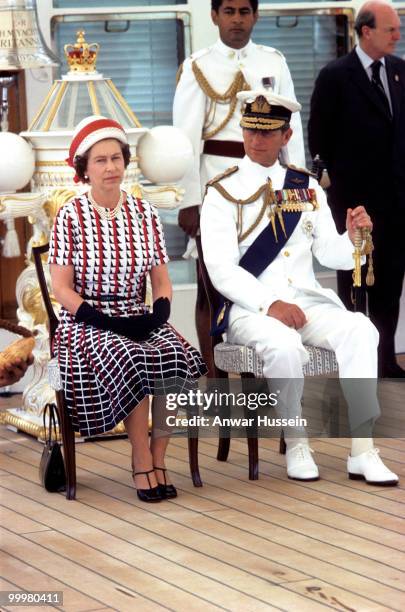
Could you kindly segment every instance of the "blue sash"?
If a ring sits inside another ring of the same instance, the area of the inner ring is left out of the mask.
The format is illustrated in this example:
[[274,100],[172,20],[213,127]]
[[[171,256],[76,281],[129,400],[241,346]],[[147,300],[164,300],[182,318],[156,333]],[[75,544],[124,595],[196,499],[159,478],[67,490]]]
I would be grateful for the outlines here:
[[[285,230],[285,235],[282,229],[277,215],[275,215],[275,219],[278,241],[276,241],[271,222],[269,223],[250,246],[240,260],[239,265],[244,269],[252,274],[257,278],[271,263],[285,245],[295,229],[301,216],[301,212],[289,212],[283,215]],[[233,302],[222,297],[220,305],[214,319],[210,333],[213,336],[224,333],[228,326],[230,310]],[[307,189],[309,182],[309,175],[293,168],[288,168],[286,174],[283,189]]]

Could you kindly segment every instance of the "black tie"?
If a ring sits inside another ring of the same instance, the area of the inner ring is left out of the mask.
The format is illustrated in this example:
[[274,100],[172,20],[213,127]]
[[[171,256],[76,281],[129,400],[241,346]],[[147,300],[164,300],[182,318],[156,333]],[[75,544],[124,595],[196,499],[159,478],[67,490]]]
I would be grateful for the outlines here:
[[371,82],[388,112],[391,117],[391,111],[388,99],[382,82],[380,76],[380,69],[382,65],[381,61],[377,60],[371,64],[372,74]]

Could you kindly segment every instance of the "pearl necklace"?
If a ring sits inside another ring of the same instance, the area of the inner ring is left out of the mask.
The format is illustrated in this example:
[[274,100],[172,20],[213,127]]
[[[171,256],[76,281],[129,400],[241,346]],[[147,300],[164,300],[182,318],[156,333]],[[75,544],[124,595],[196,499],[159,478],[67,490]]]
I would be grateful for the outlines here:
[[119,213],[122,207],[124,200],[124,194],[120,189],[120,196],[118,202],[114,208],[108,208],[100,205],[96,203],[92,196],[91,191],[87,192],[87,197],[89,201],[92,206],[97,212],[101,218],[107,220],[111,220],[115,218]]

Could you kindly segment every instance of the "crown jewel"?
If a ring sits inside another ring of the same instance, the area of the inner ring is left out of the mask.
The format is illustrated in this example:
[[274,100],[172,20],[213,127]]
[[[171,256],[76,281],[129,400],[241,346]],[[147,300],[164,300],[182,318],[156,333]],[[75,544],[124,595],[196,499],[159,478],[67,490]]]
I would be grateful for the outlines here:
[[96,66],[97,56],[99,49],[98,43],[94,43],[88,44],[84,38],[85,31],[79,30],[77,33],[77,40],[75,44],[65,44],[64,49],[65,54],[71,72],[94,72]]

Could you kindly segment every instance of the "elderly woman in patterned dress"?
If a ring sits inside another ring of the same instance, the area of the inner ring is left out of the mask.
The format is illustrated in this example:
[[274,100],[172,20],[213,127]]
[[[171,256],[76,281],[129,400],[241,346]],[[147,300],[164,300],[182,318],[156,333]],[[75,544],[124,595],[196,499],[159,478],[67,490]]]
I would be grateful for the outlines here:
[[[168,322],[172,290],[166,264],[168,260],[161,224],[155,209],[147,202],[133,197],[121,190],[121,184],[130,156],[126,135],[121,125],[103,117],[92,116],[83,120],[76,128],[70,148],[68,163],[76,169],[75,180],[90,184],[89,191],[63,206],[56,217],[51,237],[49,258],[53,290],[56,298],[62,305],[59,325],[55,339],[55,349],[59,362],[64,390],[74,426],[84,436],[104,433],[123,420],[132,446],[133,476],[139,499],[143,501],[158,501],[178,495],[167,474],[164,460],[169,436],[148,435],[149,396],[153,395],[156,384],[166,381],[181,381],[182,385],[190,384],[206,372],[206,368],[198,351],[189,345]],[[165,429],[163,399],[155,398],[153,409],[154,428]],[[150,276],[154,303],[152,313],[143,301],[145,278]]]

